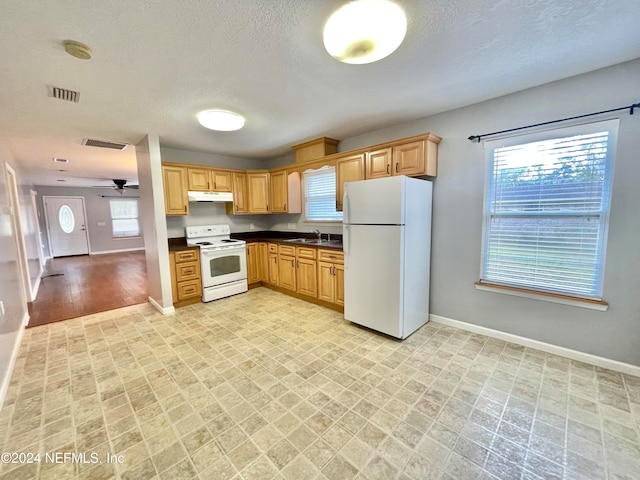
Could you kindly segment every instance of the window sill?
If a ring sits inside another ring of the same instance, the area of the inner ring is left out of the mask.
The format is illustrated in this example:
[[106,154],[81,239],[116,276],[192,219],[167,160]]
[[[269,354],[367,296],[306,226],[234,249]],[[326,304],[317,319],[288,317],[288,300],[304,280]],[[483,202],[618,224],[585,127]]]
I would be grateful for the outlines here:
[[479,290],[516,296],[572,306],[600,311],[607,311],[609,306],[607,302],[600,300],[595,300],[575,297],[532,290],[525,289],[517,287],[513,287],[481,282],[479,281],[475,283],[475,288]]

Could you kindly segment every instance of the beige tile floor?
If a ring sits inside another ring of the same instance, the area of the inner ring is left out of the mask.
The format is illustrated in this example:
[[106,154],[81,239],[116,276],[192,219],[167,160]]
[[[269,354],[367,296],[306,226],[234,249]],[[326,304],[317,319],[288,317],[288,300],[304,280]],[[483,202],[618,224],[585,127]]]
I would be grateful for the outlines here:
[[[262,288],[235,297],[179,309],[175,316],[160,316],[145,304],[27,330],[0,418],[0,444],[4,452],[42,452],[40,463],[0,465],[0,478],[174,479],[295,480],[318,479],[418,480],[501,479],[640,479],[640,379],[431,322],[402,343],[347,323],[338,313]],[[87,452],[87,464],[60,457],[43,457],[51,452]],[[106,452],[124,457],[124,463],[106,463]],[[102,464],[90,464],[92,451],[98,454]]]

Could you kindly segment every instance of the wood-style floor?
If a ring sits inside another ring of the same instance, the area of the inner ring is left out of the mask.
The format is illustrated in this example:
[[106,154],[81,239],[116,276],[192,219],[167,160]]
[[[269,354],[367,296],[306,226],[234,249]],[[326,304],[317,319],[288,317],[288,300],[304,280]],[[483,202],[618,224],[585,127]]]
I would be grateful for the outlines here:
[[148,286],[146,270],[145,254],[143,250],[137,251],[98,255],[87,255],[55,258],[48,261],[40,285],[36,300],[29,304],[29,327],[36,326],[146,302],[148,298]]

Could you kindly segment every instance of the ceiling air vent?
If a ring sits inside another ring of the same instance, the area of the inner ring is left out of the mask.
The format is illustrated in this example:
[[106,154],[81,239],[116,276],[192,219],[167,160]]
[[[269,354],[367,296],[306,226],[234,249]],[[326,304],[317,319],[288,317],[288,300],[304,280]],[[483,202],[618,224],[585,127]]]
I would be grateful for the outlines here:
[[124,150],[129,144],[123,143],[119,143],[107,141],[92,139],[88,139],[84,138],[82,142],[83,145],[91,146],[96,147],[113,149],[118,150]]
[[49,96],[55,98],[67,101],[78,103],[79,101],[80,92],[75,91],[61,88],[53,86],[49,86]]

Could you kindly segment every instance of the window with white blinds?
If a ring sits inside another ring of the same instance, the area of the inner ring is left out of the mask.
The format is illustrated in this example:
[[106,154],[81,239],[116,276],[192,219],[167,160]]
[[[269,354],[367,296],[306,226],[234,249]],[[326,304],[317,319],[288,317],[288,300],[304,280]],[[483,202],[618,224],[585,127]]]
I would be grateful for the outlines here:
[[315,170],[310,170],[303,173],[304,199],[305,220],[309,221],[330,222],[341,222],[343,218],[342,212],[336,211],[336,176],[334,167],[325,167]]
[[137,199],[112,199],[110,202],[110,210],[112,222],[112,232],[114,237],[129,237],[140,236],[140,230],[138,214],[138,203]]
[[601,300],[612,180],[613,163],[618,121],[613,120],[512,138],[505,141],[486,142],[488,157],[488,169],[485,196],[483,245],[481,273],[481,282],[591,299]]

